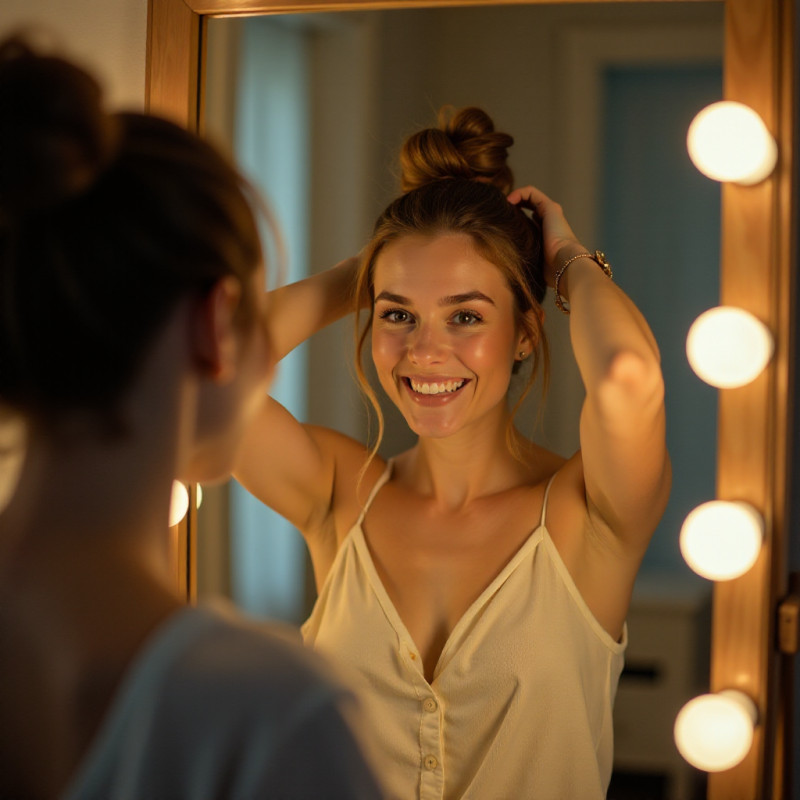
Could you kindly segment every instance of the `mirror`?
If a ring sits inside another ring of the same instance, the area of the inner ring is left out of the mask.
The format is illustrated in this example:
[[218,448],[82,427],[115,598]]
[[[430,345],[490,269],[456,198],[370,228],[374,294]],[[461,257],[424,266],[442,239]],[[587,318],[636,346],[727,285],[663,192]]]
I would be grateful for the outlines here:
[[[529,177],[563,202],[584,241],[600,241],[616,254],[616,277],[647,313],[668,363],[672,426],[676,481],[673,493],[678,516],[664,522],[673,532],[690,508],[714,492],[715,396],[688,369],[682,344],[693,318],[718,299],[719,186],[699,176],[687,159],[683,139],[692,114],[721,95],[723,7],[718,3],[683,4],[533,6],[306,15],[211,20],[208,25],[207,74],[203,120],[205,133],[223,144],[271,199],[287,237],[292,278],[320,268],[360,248],[375,218],[396,191],[396,156],[404,134],[433,121],[437,108],[449,99],[457,105],[472,103],[488,108],[501,128],[513,132],[512,164],[523,181]],[[336,354],[351,341],[349,323],[340,336],[319,338],[310,347],[308,418],[365,437],[358,401],[349,395],[345,361]],[[551,309],[547,321],[555,368],[538,434],[544,444],[568,455],[577,448],[577,418],[583,393],[567,340],[566,319]],[[407,445],[401,422],[387,431],[387,455]],[[582,69],[563,70],[557,51],[581,51]],[[636,253],[646,250],[655,261],[648,277],[635,270]],[[684,569],[673,535],[663,554],[673,568]],[[670,169],[663,165],[665,149],[681,179],[670,186]],[[651,220],[641,219],[642,204],[651,209]],[[581,128],[581,136],[563,136],[571,127]],[[536,408],[520,416],[534,421]],[[502,46],[512,55],[497,59]],[[570,113],[583,123],[571,126]],[[615,162],[629,167],[625,176]]]
[[[698,774],[681,759],[672,742],[671,725],[682,704],[706,688],[708,668],[710,588],[682,562],[676,535],[688,511],[715,493],[716,394],[691,373],[683,342],[693,318],[718,301],[719,186],[700,175],[688,160],[684,138],[693,114],[722,95],[723,7],[717,3],[686,4],[534,6],[397,10],[210,20],[208,27],[203,124],[206,134],[224,144],[272,203],[287,241],[292,280],[360,249],[380,211],[397,192],[397,154],[404,135],[433,121],[441,104],[477,104],[490,112],[499,128],[514,133],[511,163],[522,182],[532,181],[563,202],[582,241],[598,241],[614,262],[615,278],[645,313],[659,340],[666,381],[670,447],[675,475],[670,505],[643,564],[628,623],[630,642],[616,703],[616,771],[612,791],[636,775],[639,788],[670,784],[669,797],[699,797]],[[222,518],[201,509],[198,543],[198,595],[227,588],[248,613],[299,623],[306,618],[314,581],[306,569],[305,548],[298,533],[234,484]],[[274,394],[299,417],[367,440],[368,433],[354,382],[350,380],[352,321],[347,320],[283,362]],[[517,423],[543,445],[568,457],[577,447],[578,414],[584,394],[569,343],[567,321],[548,301],[546,325],[553,364],[546,402],[534,390]],[[392,404],[383,404],[388,426],[381,451],[387,456],[407,449],[413,438]],[[582,70],[562,67],[579,51]],[[648,275],[639,270],[640,254],[647,253]],[[570,123],[571,109],[581,109],[578,124]],[[570,127],[583,135],[563,136]]]
[[[749,189],[727,185],[723,188],[720,299],[749,309],[769,323],[779,343],[777,357],[767,374],[746,389],[719,395],[717,497],[745,499],[762,509],[772,528],[758,564],[743,578],[715,588],[711,689],[740,687],[756,700],[764,720],[772,720],[771,708],[775,708],[774,658],[770,646],[770,613],[776,597],[784,591],[785,565],[782,558],[787,459],[785,444],[788,421],[788,348],[790,257],[789,245],[792,83],[790,76],[790,25],[778,26],[778,18],[790,5],[782,2],[750,3],[745,0],[728,0],[724,5],[726,13],[724,96],[746,102],[759,112],[776,135],[783,158],[780,171],[765,184]],[[148,95],[151,109],[174,115],[186,124],[197,126],[201,84],[198,66],[206,15],[285,11],[277,5],[218,0],[186,5],[175,0],[154,0],[151,4]],[[760,726],[752,752],[738,768],[710,777],[709,797],[771,796],[773,771],[767,768],[777,741],[775,724]],[[305,4],[310,10],[327,10],[326,2]],[[575,218],[569,198],[560,198]],[[572,61],[559,52],[560,60],[569,65]],[[594,2],[592,11],[599,11],[602,4]],[[429,113],[415,121],[428,122]]]

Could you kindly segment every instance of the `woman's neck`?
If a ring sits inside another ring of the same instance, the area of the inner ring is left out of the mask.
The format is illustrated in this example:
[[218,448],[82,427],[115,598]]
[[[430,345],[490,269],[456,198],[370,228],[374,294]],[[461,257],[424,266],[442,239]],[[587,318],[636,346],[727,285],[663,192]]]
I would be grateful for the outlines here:
[[[510,415],[505,411],[491,419],[484,419],[452,436],[444,438],[420,438],[416,446],[402,457],[400,466],[406,479],[421,493],[435,497],[437,504],[454,509],[465,507],[473,499],[513,488],[530,477],[530,468],[512,453],[508,441]],[[512,438],[526,449],[529,443],[512,427]]]
[[167,524],[173,466],[168,453],[152,453],[143,441],[123,439],[82,438],[79,444],[62,444],[33,436],[29,442],[16,491],[0,518],[0,569],[5,560],[38,558],[65,550],[85,550],[93,560],[111,552],[125,552],[157,571],[165,569]]

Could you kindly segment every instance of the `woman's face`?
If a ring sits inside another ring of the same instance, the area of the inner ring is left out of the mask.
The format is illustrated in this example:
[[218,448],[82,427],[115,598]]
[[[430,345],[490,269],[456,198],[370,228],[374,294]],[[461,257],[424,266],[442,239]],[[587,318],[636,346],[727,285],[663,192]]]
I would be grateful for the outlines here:
[[500,270],[481,256],[467,234],[448,234],[432,237],[410,235],[386,244],[377,258],[374,270],[374,317],[372,327],[372,356],[381,384],[415,433],[424,437],[440,438],[452,435],[491,415],[505,413],[505,401],[514,362],[521,350],[529,355],[532,342],[517,325],[512,292]]

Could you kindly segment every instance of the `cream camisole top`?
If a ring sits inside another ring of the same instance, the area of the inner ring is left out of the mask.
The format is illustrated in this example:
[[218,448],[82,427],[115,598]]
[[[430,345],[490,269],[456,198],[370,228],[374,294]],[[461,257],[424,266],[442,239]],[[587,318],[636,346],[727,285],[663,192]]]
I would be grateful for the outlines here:
[[617,643],[596,621],[572,580],[545,526],[548,484],[539,525],[458,622],[444,646],[431,683],[424,677],[422,658],[379,578],[364,536],[363,523],[373,499],[391,475],[391,460],[367,501],[361,515],[341,545],[303,634],[306,643],[348,668],[365,707],[378,775],[392,800],[528,800],[591,800],[605,797],[612,770],[612,709],[628,634]]

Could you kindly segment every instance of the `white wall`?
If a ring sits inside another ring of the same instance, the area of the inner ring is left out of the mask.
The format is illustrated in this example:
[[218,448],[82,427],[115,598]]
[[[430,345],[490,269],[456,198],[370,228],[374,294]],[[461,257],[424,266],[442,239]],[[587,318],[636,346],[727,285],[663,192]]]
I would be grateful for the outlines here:
[[0,5],[0,36],[4,37],[22,27],[33,27],[55,43],[58,49],[93,72],[105,87],[109,101],[116,108],[142,109],[144,104],[147,0],[1,0]]

